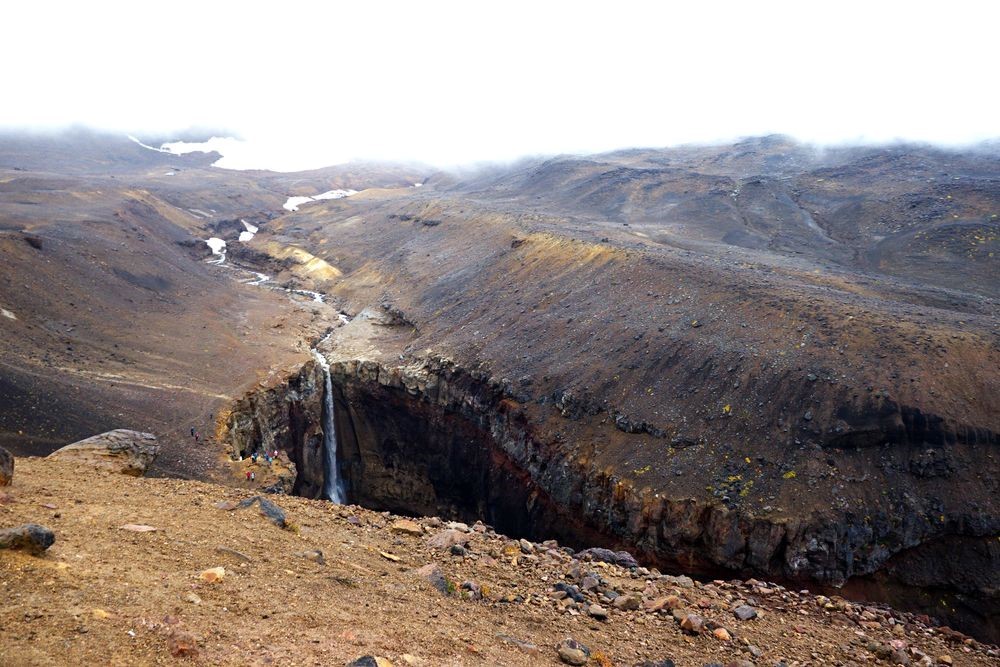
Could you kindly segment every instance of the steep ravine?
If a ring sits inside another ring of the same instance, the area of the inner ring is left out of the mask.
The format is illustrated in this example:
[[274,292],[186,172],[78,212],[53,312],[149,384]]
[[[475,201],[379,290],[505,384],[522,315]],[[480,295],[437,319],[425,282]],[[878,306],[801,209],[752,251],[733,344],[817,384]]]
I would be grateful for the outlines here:
[[[999,527],[974,516],[950,516],[936,525],[921,514],[918,504],[901,516],[855,513],[814,513],[807,516],[756,516],[708,499],[678,498],[635,489],[631,483],[573,458],[558,438],[546,437],[529,419],[524,408],[496,380],[438,357],[391,368],[371,361],[333,361],[330,366],[339,436],[339,465],[348,501],[371,508],[417,515],[442,515],[464,520],[482,519],[504,533],[538,539],[555,538],[573,547],[602,545],[629,549],[641,559],[666,570],[718,577],[739,572],[827,587],[844,585],[851,594],[931,614],[987,641],[1000,640],[997,564],[1000,560]],[[314,361],[279,384],[255,390],[234,404],[225,437],[233,452],[246,455],[260,447],[284,449],[298,468],[293,493],[315,498],[323,492],[322,429],[323,374]]]

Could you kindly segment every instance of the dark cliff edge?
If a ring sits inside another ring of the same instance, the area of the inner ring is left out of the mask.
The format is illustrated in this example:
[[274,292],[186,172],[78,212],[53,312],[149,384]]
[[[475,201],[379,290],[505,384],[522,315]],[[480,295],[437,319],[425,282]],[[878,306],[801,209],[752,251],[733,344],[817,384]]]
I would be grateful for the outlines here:
[[[712,577],[749,573],[824,589],[842,587],[848,594],[930,615],[987,641],[1000,641],[1000,520],[987,514],[953,509],[916,495],[917,486],[903,484],[892,513],[873,507],[832,508],[796,516],[732,506],[715,499],[672,496],[602,470],[531,419],[522,395],[515,396],[509,384],[441,358],[427,358],[393,368],[373,361],[332,361],[341,472],[345,479],[349,501],[371,508],[415,515],[441,515],[469,521],[481,519],[509,534],[537,539],[554,538],[577,548],[598,545],[627,549],[661,569]],[[312,361],[281,384],[256,390],[235,403],[225,438],[233,452],[245,454],[263,446],[285,449],[298,468],[294,493],[316,498],[322,486],[322,374]],[[888,471],[911,480],[941,480],[967,448],[996,447],[998,434],[882,402],[876,409],[840,411],[845,428],[823,444],[859,456],[869,448],[904,447],[910,465]]]

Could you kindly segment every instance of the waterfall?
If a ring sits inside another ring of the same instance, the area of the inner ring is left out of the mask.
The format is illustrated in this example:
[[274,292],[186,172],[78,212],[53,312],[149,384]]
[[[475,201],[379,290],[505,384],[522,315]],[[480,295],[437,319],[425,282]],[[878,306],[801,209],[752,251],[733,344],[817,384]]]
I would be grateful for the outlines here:
[[323,371],[324,379],[324,403],[322,413],[324,481],[322,496],[337,504],[342,504],[346,501],[342,481],[339,477],[337,466],[337,438],[335,422],[335,411],[331,378],[329,364],[325,358],[317,349],[312,349],[313,355]]

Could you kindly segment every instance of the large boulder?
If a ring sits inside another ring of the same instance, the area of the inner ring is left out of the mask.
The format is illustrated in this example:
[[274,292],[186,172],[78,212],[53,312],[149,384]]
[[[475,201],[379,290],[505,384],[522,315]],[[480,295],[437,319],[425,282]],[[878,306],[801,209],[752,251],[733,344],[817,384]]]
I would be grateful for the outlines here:
[[143,476],[158,454],[160,448],[154,435],[125,429],[117,429],[105,433],[99,434],[66,446],[48,455],[49,459],[77,462],[81,464],[110,470],[118,473],[135,476]]
[[14,471],[14,459],[10,452],[0,446],[0,486],[11,485]]

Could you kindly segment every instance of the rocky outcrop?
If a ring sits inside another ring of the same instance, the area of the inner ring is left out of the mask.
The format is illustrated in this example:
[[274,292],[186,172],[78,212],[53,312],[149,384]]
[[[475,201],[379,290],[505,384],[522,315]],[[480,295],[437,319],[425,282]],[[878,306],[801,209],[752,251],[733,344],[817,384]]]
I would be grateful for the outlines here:
[[144,475],[159,453],[160,449],[156,437],[152,434],[123,429],[116,429],[70,444],[50,454],[47,458],[75,462],[80,464],[109,470],[113,472],[134,476]]
[[290,472],[295,481],[289,485],[279,479],[280,488],[304,497],[319,498],[323,488],[323,441],[322,418],[324,384],[322,371],[314,361],[309,361],[297,372],[275,384],[259,387],[234,403],[229,414],[224,420],[225,428],[222,437],[230,456],[235,459],[248,458],[255,454],[280,450],[286,452],[291,462]]
[[14,471],[14,457],[5,449],[0,446],[0,486],[6,486],[12,483]]

